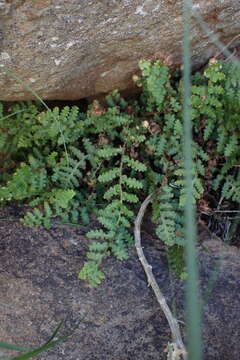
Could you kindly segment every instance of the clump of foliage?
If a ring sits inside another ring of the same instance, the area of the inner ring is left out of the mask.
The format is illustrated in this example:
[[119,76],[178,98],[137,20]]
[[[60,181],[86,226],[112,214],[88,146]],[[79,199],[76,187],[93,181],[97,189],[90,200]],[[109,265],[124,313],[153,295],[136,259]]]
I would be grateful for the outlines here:
[[[87,254],[88,259],[80,273],[80,278],[89,280],[92,285],[97,285],[105,277],[100,267],[104,257],[111,253],[121,260],[127,258],[127,248],[133,242],[131,229],[136,211],[143,197],[152,191],[156,193],[152,208],[152,217],[157,225],[156,233],[169,250],[170,262],[178,273],[182,272],[179,260],[184,246],[183,227],[184,218],[183,213],[185,198],[182,142],[183,134],[182,97],[183,93],[181,80],[173,81],[168,68],[157,62],[141,61],[140,66],[142,73],[136,80],[138,86],[142,87],[142,94],[136,99],[128,102],[116,91],[106,97],[105,104],[94,101],[86,113],[81,113],[77,106],[45,111],[37,104],[27,103],[15,104],[8,107],[0,105],[0,143],[1,173],[0,202],[4,204],[12,200],[23,202],[32,208],[22,219],[23,223],[30,226],[43,225],[49,229],[54,217],[60,217],[64,221],[76,223],[80,221],[87,225],[90,213],[96,214],[101,227],[88,232],[87,237],[94,239]],[[217,202],[227,200],[239,206],[240,196],[239,142],[240,138],[239,126],[240,102],[240,74],[239,65],[235,63],[222,63],[212,60],[203,73],[193,75],[192,98],[193,141],[194,159],[194,197],[199,210],[212,211],[214,207],[206,194],[214,194]]]

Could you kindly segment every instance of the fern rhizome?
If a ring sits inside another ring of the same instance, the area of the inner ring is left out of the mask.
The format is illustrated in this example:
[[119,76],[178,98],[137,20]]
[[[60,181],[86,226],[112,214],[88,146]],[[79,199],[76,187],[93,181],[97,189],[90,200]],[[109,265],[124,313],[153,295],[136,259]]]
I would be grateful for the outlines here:
[[[142,88],[142,93],[136,98],[127,102],[117,91],[107,96],[103,105],[95,100],[86,113],[81,113],[77,106],[45,110],[37,103],[0,104],[0,155],[1,159],[0,188],[0,201],[2,205],[14,200],[28,205],[29,210],[21,221],[28,226],[44,225],[48,229],[56,216],[65,222],[88,224],[90,213],[96,213],[100,226],[86,234],[92,239],[87,256],[87,260],[80,272],[79,277],[88,280],[93,286],[99,284],[104,277],[100,266],[105,256],[112,254],[122,260],[127,258],[129,245],[133,243],[132,229],[133,221],[142,199],[151,192],[156,193],[152,206],[152,217],[156,225],[156,233],[166,246],[172,266],[179,272],[179,255],[183,254],[184,242],[183,229],[184,223],[183,208],[185,199],[182,143],[183,135],[182,100],[182,84],[181,79],[173,81],[167,67],[158,62],[140,61],[141,76],[135,76],[136,84]],[[240,153],[239,149],[240,133],[240,71],[238,63],[222,63],[213,59],[203,73],[196,73],[192,78],[192,106],[194,165],[194,197],[199,211],[211,213],[227,201],[232,203],[238,211],[240,202]],[[215,198],[215,203],[210,200],[210,196]]]

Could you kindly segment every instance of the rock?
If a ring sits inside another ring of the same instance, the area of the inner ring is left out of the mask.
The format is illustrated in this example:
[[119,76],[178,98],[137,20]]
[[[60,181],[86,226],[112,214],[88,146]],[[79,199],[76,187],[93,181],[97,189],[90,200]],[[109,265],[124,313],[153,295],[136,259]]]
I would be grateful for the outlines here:
[[[13,220],[0,220],[0,303],[1,317],[0,340],[26,346],[35,346],[43,344],[61,319],[66,319],[66,327],[70,328],[81,319],[78,329],[67,341],[43,354],[39,359],[56,360],[142,360],[166,359],[165,349],[170,337],[169,328],[152,292],[147,285],[145,275],[133,249],[130,253],[129,260],[122,262],[110,257],[105,261],[104,270],[107,275],[101,286],[92,289],[85,282],[77,280],[77,274],[84,261],[88,240],[84,237],[85,229],[59,225],[48,231],[41,229],[30,229]],[[205,360],[238,360],[240,348],[239,338],[240,334],[240,317],[239,313],[240,297],[240,267],[239,254],[201,252],[200,260],[201,268],[201,289],[204,300],[204,324],[203,331]],[[184,321],[184,303],[184,282],[174,278],[170,281],[166,259],[162,250],[154,245],[156,240],[144,231],[143,235],[144,249],[159,284],[170,306],[176,306],[178,320]]]
[[[132,76],[138,69],[138,61],[143,58],[148,59],[160,59],[171,65],[175,66],[181,64],[182,32],[182,0],[170,0],[166,1],[152,0],[128,0],[96,1],[82,0],[44,0],[32,1],[17,0],[13,1],[3,0],[0,3],[0,64],[4,66],[19,77],[43,98],[54,100],[60,99],[71,100],[103,94],[115,89],[124,90],[133,88]],[[240,0],[211,0],[199,1],[195,0],[194,5],[194,10],[199,12],[210,28],[226,46],[232,40],[231,46],[235,44],[240,40],[236,38],[240,30]],[[191,31],[193,56],[193,64],[202,65],[211,57],[219,51],[194,20]],[[33,95],[16,80],[2,73],[0,80],[0,86],[3,90],[0,95],[0,100],[11,101],[33,99]]]

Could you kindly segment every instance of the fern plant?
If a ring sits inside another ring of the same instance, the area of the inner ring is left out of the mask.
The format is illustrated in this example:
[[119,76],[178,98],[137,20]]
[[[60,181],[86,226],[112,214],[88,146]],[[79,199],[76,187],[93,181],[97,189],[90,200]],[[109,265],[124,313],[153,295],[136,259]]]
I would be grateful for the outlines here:
[[[76,141],[81,137],[82,131],[79,110],[77,107],[65,107],[61,112],[58,108],[45,112],[40,112],[37,107],[31,104],[27,104],[28,112],[18,113],[14,105],[11,120],[11,130],[6,133],[6,118],[1,119],[1,141],[2,146],[1,151],[2,157],[6,158],[9,151],[13,160],[20,159],[20,164],[16,167],[15,172],[10,172],[11,176],[7,182],[0,188],[0,196],[1,202],[13,200],[28,201],[28,205],[34,207],[33,211],[28,212],[24,218],[23,223],[30,226],[43,225],[49,228],[53,217],[58,216],[63,219],[69,219],[65,212],[72,214],[75,221],[78,221],[80,214],[77,210],[80,204],[75,204],[73,199],[76,194],[75,188],[79,186],[83,177],[83,173],[86,168],[86,163],[91,155],[83,152],[79,148],[75,146]],[[68,148],[67,152],[63,145],[63,135]],[[11,149],[6,145],[11,141]],[[29,113],[35,115],[30,119]],[[5,166],[6,162],[2,165]]]
[[[127,247],[132,241],[132,236],[129,231],[134,217],[134,213],[132,207],[139,202],[139,198],[136,192],[143,188],[143,184],[140,178],[141,173],[145,172],[147,168],[145,164],[133,158],[133,148],[135,151],[146,138],[141,132],[140,127],[138,132],[134,131],[136,127],[136,119],[132,116],[126,114],[122,115],[114,102],[121,101],[117,92],[114,92],[112,97],[108,96],[107,101],[112,105],[104,114],[105,121],[96,118],[96,113],[93,118],[90,111],[90,117],[85,121],[92,125],[91,132],[98,133],[99,139],[99,148],[97,152],[97,157],[101,159],[102,169],[99,170],[97,181],[101,186],[103,191],[103,198],[106,202],[103,208],[98,211],[98,220],[102,227],[101,229],[92,230],[87,233],[87,236],[99,241],[93,243],[90,247],[87,256],[90,261],[86,262],[79,274],[79,278],[88,280],[93,285],[97,284],[104,278],[104,274],[99,268],[104,257],[110,253],[122,260],[127,258]],[[117,144],[114,148],[110,143]],[[99,115],[102,119],[102,114]]]
[[[239,158],[239,134],[237,120],[239,125],[240,73],[239,64],[223,64],[213,59],[202,75],[198,73],[193,77],[192,96],[193,141],[194,173],[193,195],[196,202],[200,201],[205,196],[205,192],[215,190],[221,190],[221,198],[230,199],[239,204]],[[145,126],[149,134],[147,142],[148,153],[155,172],[162,174],[161,180],[156,176],[151,178],[155,181],[155,188],[160,189],[153,205],[153,219],[157,224],[156,233],[167,246],[170,255],[176,263],[176,254],[181,254],[178,247],[184,245],[183,234],[183,209],[185,198],[183,176],[184,176],[182,142],[183,137],[182,130],[182,111],[181,107],[182,85],[180,80],[178,88],[172,82],[167,69],[158,62],[153,64],[148,61],[143,61],[140,66],[143,71],[143,78],[137,82],[143,87],[143,94],[141,100],[143,104],[142,113],[146,107],[150,113],[151,117],[145,120]]]
[[[143,197],[152,192],[156,193],[152,206],[152,217],[156,225],[156,233],[167,249],[171,266],[180,274],[184,245],[183,229],[184,221],[183,210],[185,199],[184,186],[183,151],[182,82],[179,74],[173,79],[169,69],[158,62],[140,61],[142,76],[135,78],[142,91],[138,97],[126,101],[117,90],[107,96],[103,105],[96,100],[90,105],[86,113],[81,113],[79,108],[75,106],[44,111],[38,103],[0,104],[0,202],[4,204],[13,200],[26,204],[30,209],[22,220],[25,225],[50,227],[54,218],[59,217],[61,221],[88,224],[90,213],[95,213],[99,226],[87,233],[90,243],[86,262],[80,272],[79,277],[87,280],[94,286],[100,283],[105,276],[100,267],[106,256],[113,255],[122,260],[127,257],[129,246],[132,242],[132,226],[135,214]],[[219,204],[227,200],[239,207],[240,199],[240,187],[239,151],[240,78],[239,63],[222,63],[212,59],[204,72],[194,74],[192,90],[193,150],[194,163],[193,174],[194,200],[199,210],[202,201],[208,202],[208,194],[213,194]],[[214,212],[213,205],[208,204],[209,208]]]

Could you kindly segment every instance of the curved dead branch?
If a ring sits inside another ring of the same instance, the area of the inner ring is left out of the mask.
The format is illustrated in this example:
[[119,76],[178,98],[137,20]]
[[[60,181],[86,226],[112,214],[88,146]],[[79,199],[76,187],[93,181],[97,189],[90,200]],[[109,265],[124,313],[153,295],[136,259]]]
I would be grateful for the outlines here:
[[184,360],[187,360],[187,352],[181,336],[180,329],[177,321],[174,317],[157,283],[152,271],[152,267],[147,261],[143,252],[141,244],[141,225],[144,214],[148,205],[151,201],[153,194],[151,194],[145,199],[140,208],[139,212],[135,221],[134,233],[135,239],[135,245],[139,259],[143,267],[147,277],[148,283],[152,288],[159,304],[168,322],[171,331],[172,337],[172,342],[170,345],[169,343],[167,359],[170,360],[176,360],[181,359],[182,356]]

